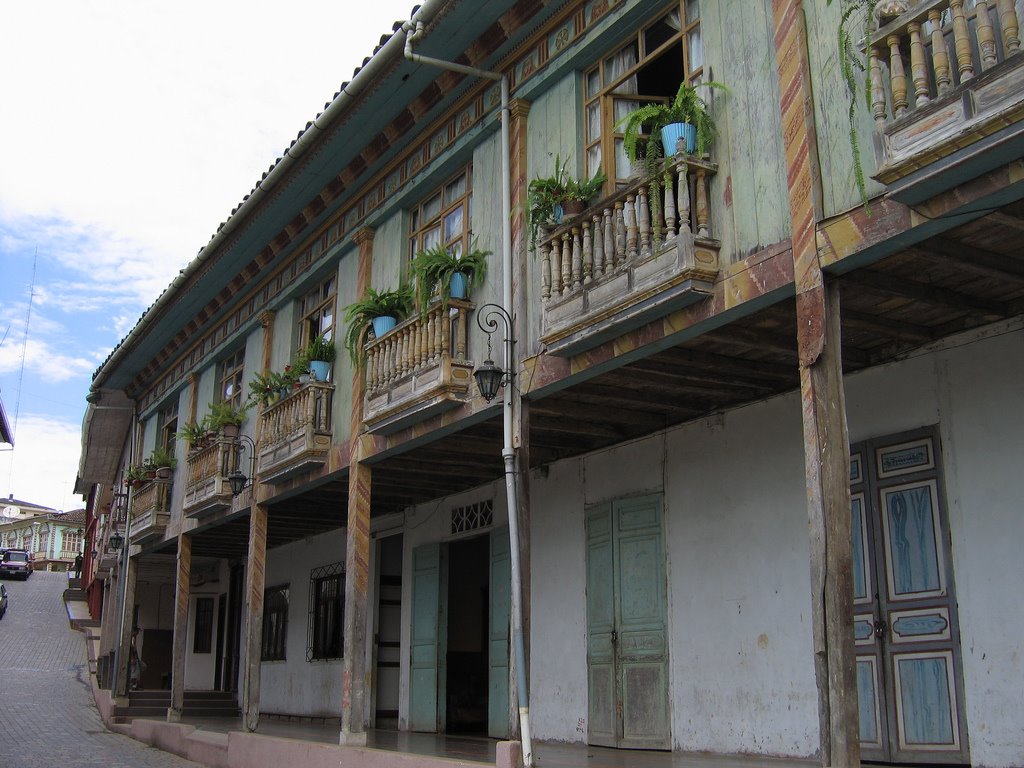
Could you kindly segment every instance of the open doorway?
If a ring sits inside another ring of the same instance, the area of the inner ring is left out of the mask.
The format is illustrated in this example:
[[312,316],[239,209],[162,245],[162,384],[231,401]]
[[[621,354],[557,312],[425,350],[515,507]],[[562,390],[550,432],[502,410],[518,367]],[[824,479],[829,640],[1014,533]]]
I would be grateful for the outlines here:
[[489,582],[489,541],[487,535],[453,542],[448,545],[448,601],[446,667],[446,724],[448,733],[486,735],[488,722],[488,650]]

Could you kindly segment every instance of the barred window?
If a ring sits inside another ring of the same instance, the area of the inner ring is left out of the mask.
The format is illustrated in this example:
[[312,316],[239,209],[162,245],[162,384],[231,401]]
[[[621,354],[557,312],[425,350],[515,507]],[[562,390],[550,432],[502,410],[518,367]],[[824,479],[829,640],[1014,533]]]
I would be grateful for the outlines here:
[[262,661],[286,660],[286,644],[289,598],[289,587],[287,584],[266,589],[264,596],[264,605],[262,639]]
[[336,292],[336,279],[332,276],[321,283],[300,300],[298,337],[299,346],[304,347],[318,336],[323,335],[328,338],[333,338]]
[[681,0],[670,6],[652,22],[632,35],[584,74],[584,107],[586,172],[588,177],[603,169],[611,182],[623,184],[630,174],[629,162],[623,149],[623,135],[613,126],[626,115],[646,103],[671,101],[682,81],[695,86],[705,79],[699,0]]
[[307,633],[307,661],[342,658],[343,650],[345,573],[343,561],[314,569],[311,573],[309,599],[309,615]]
[[199,597],[196,601],[196,608],[193,647],[193,653],[210,653],[212,649],[214,598],[210,597]]
[[426,250],[440,244],[445,246],[452,254],[461,254],[469,251],[470,226],[472,197],[472,167],[467,166],[413,209],[412,214],[409,250],[410,261],[419,250]]
[[455,534],[485,528],[491,526],[493,522],[493,500],[489,499],[469,505],[452,509],[451,532]]
[[244,363],[245,349],[241,348],[222,361],[220,365],[220,400],[237,408],[241,407],[243,401]]

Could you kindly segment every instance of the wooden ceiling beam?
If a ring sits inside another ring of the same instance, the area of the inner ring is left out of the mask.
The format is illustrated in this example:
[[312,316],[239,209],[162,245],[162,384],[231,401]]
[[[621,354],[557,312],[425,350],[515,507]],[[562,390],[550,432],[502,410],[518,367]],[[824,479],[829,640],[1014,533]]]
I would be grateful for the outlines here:
[[992,319],[1000,319],[1008,316],[1008,310],[1005,303],[976,297],[941,287],[919,283],[902,277],[870,270],[863,269],[853,271],[843,276],[844,283],[850,283],[878,293],[917,301],[951,310],[988,316]]
[[905,339],[912,342],[923,343],[932,341],[935,337],[932,331],[925,327],[907,322],[887,319],[883,317],[846,309],[841,309],[841,320],[845,325],[890,339]]
[[1005,255],[982,249],[960,241],[947,241],[929,240],[926,247],[920,246],[908,250],[915,255],[930,260],[940,262],[958,270],[1003,281],[1008,281],[1017,284],[1024,284],[1024,262]]

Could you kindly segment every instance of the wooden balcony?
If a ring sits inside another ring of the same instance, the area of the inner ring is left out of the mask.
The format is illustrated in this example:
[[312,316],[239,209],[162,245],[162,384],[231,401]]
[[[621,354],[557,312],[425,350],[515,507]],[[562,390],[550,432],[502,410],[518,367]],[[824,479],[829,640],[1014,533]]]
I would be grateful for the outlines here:
[[650,180],[638,178],[617,193],[542,235],[537,244],[541,263],[541,296],[543,303],[542,340],[550,353],[569,357],[709,296],[719,269],[719,242],[711,237],[708,208],[709,183],[718,166],[688,155],[675,159],[670,168],[670,183],[660,190],[661,205],[652,205]]
[[207,444],[190,450],[187,456],[186,482],[183,505],[184,514],[197,518],[230,508],[232,497],[230,484],[226,477],[236,468],[239,442],[237,438],[219,437]]
[[135,545],[151,539],[163,537],[169,519],[169,505],[171,493],[171,480],[155,479],[133,488],[130,502],[130,511],[131,519],[130,542]]
[[1006,162],[1019,158],[1024,150],[1024,57],[1020,56],[1018,17],[1013,0],[931,0],[911,3],[908,11],[873,33],[868,57],[871,104],[882,163],[873,177],[890,186],[890,195],[907,204],[917,203]]
[[257,436],[259,481],[273,484],[322,466],[326,460],[332,441],[331,405],[333,384],[312,381],[261,411]]
[[386,434],[402,428],[440,412],[457,407],[469,399],[473,362],[466,359],[468,316],[474,305],[467,301],[453,299],[443,312],[439,302],[434,304],[425,315],[408,319],[366,346],[366,391],[364,401],[364,421],[369,431]]

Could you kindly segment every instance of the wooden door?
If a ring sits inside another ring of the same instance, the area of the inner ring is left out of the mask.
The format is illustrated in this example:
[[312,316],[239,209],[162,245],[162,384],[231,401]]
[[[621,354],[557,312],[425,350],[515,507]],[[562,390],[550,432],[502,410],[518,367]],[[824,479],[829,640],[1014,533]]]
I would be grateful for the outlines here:
[[495,738],[508,738],[510,729],[509,666],[510,636],[511,567],[508,528],[503,527],[490,532],[489,596],[488,644],[488,736]]
[[409,729],[415,731],[437,732],[438,728],[438,679],[439,655],[440,555],[441,546],[436,543],[419,546],[413,551],[411,653],[409,720]]
[[379,539],[377,545],[377,606],[374,631],[374,664],[375,671],[374,694],[374,724],[377,729],[398,727],[401,631],[403,536],[398,534]]
[[944,506],[936,431],[927,430],[871,441],[854,447],[851,453],[851,493],[853,528],[855,635],[862,753],[865,759],[905,763],[969,763],[969,756],[964,712],[958,620],[951,562],[948,523]]
[[587,511],[588,709],[588,742],[595,745],[645,749],[671,749],[668,695],[668,648],[666,622],[666,593],[660,495],[602,504]]

